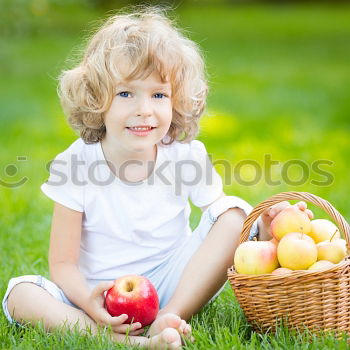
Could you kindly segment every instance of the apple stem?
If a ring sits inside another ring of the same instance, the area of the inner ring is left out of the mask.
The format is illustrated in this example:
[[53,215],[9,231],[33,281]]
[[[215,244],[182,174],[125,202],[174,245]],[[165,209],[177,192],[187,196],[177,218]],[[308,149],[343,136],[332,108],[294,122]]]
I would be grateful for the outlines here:
[[337,228],[334,233],[330,239],[330,243],[331,242],[338,230]]

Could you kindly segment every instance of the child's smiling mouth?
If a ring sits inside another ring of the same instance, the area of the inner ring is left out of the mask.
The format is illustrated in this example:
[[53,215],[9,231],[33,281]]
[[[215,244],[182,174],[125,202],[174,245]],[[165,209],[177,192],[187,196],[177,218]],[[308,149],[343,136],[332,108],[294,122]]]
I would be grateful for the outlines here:
[[137,136],[146,136],[150,134],[155,128],[156,127],[146,126],[140,126],[138,127],[126,127],[131,133]]

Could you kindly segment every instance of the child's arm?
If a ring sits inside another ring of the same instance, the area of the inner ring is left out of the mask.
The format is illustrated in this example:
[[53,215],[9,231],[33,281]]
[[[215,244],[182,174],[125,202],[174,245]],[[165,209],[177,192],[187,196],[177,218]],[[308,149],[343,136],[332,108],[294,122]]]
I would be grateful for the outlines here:
[[51,232],[49,256],[49,263],[51,279],[62,289],[69,300],[83,310],[98,324],[105,326],[111,325],[114,332],[121,333],[125,333],[128,331],[130,335],[138,335],[142,330],[140,324],[136,323],[131,326],[123,323],[127,320],[127,316],[123,315],[116,317],[111,317],[104,307],[104,292],[113,286],[113,282],[101,282],[91,293],[89,289],[85,278],[78,268],[78,263],[81,234],[82,220],[83,213],[68,208],[60,204],[55,203]]
[[51,279],[59,286],[63,289],[67,297],[76,305],[83,309],[85,306],[90,294],[86,281],[82,274],[79,270],[77,266],[79,255],[79,250],[81,235],[82,217],[83,213],[70,209],[56,202],[54,208],[51,230],[49,256],[49,264]]

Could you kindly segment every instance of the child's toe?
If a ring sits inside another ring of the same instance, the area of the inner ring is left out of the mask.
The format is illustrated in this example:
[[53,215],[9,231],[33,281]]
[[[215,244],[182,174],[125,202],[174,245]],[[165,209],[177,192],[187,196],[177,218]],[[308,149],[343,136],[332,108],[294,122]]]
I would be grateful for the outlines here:
[[162,338],[165,343],[169,345],[172,349],[176,349],[181,347],[181,339],[179,333],[173,328],[167,328],[163,330],[162,334]]
[[187,335],[191,334],[192,330],[191,326],[188,324],[187,323],[184,329],[184,334]]
[[182,334],[183,332],[184,334],[185,330],[187,324],[186,321],[183,320],[182,319],[179,327],[179,331],[180,330]]

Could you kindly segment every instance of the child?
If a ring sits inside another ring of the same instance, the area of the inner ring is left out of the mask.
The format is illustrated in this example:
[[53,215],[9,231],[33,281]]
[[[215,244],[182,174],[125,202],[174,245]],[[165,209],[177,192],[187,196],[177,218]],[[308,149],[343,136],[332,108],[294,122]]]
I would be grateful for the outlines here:
[[[252,207],[242,199],[224,194],[221,178],[210,163],[204,144],[194,139],[198,131],[199,119],[204,110],[207,91],[203,60],[197,45],[182,35],[161,9],[150,7],[138,12],[112,16],[91,39],[81,63],[73,69],[63,72],[60,78],[59,95],[71,125],[80,132],[80,138],[56,158],[51,166],[49,180],[41,187],[43,192],[55,202],[51,232],[49,259],[51,281],[41,276],[28,275],[11,279],[3,301],[4,312],[10,322],[22,323],[42,321],[47,330],[66,324],[69,328],[77,324],[81,330],[90,329],[95,335],[98,325],[111,326],[114,339],[119,342],[129,341],[152,348],[177,348],[181,346],[181,336],[191,338],[191,327],[185,322],[221,291],[226,280],[227,267],[231,266],[244,219]],[[127,314],[112,318],[104,308],[104,294],[113,284],[113,280],[125,274],[136,274],[148,277],[158,290],[161,308],[157,317],[144,337],[141,324],[126,325]],[[260,239],[269,239],[268,229],[271,218],[289,203],[280,203],[264,213],[259,223]],[[192,233],[189,224],[190,209],[189,199],[204,212],[198,226]],[[307,210],[305,203],[299,203],[300,210]],[[257,233],[256,226],[252,235]]]

